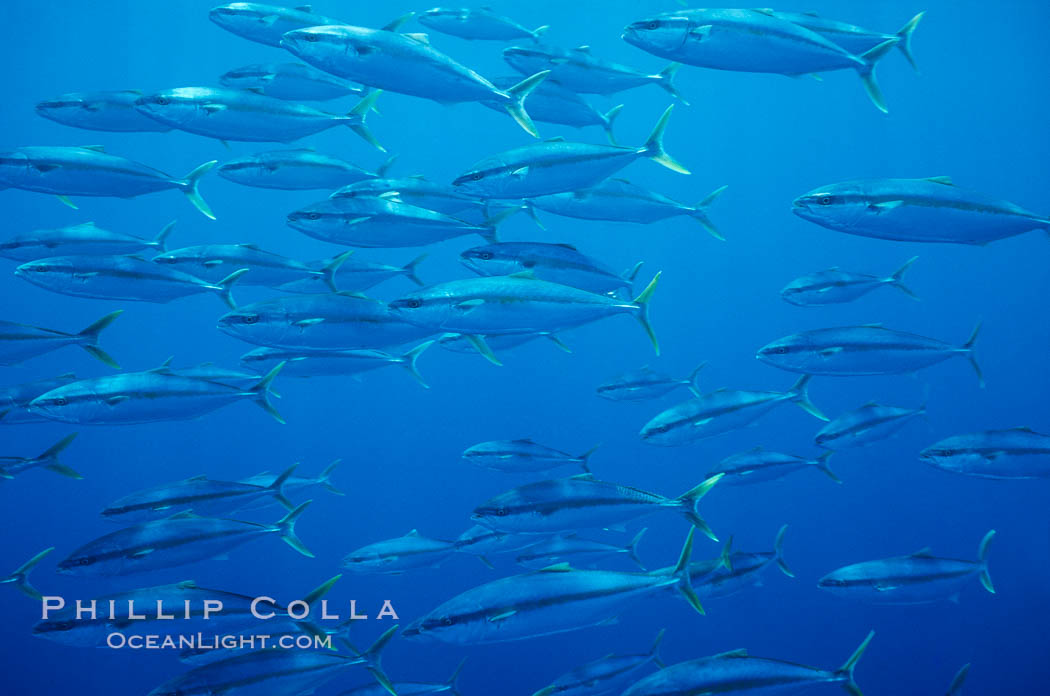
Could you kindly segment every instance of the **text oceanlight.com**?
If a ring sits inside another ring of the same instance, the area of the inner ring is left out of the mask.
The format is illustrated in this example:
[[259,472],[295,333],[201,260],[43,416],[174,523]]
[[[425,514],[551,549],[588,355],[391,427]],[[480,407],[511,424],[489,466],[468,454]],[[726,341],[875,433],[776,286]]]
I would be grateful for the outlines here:
[[333,649],[331,636],[297,635],[205,635],[201,633],[181,635],[127,635],[117,632],[107,635],[106,646],[112,649],[152,649],[205,650],[224,649],[228,650],[297,649]]

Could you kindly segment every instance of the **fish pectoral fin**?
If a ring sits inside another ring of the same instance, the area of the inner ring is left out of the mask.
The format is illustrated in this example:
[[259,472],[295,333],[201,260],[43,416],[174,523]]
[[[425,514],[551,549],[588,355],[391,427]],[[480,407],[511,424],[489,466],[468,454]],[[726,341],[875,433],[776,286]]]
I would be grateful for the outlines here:
[[713,25],[701,25],[690,30],[687,35],[687,40],[696,41],[702,41],[709,37],[713,29]]
[[495,623],[504,620],[513,616],[518,612],[512,609],[486,618],[491,623]]
[[78,272],[73,275],[75,280],[82,281],[99,276],[99,272]]
[[280,17],[276,14],[260,17],[259,22],[266,26],[270,26],[274,24]]
[[914,558],[932,558],[932,551],[930,547],[925,547],[910,555]]
[[950,176],[937,176],[933,177],[928,177],[926,180],[930,182],[950,186],[954,186],[954,182]]
[[225,262],[220,259],[212,259],[204,262],[203,264],[205,267],[210,268],[221,265]]
[[473,299],[457,303],[452,307],[459,312],[467,313],[485,304],[485,300],[481,299]]
[[826,358],[831,357],[840,353],[844,350],[842,347],[830,347],[819,351],[819,355]]
[[57,164],[31,163],[33,164],[29,165],[36,171],[40,173],[45,173],[61,168],[61,166]]
[[698,420],[697,420],[692,423],[693,426],[696,427],[702,426],[712,422],[713,418],[710,417]]
[[429,36],[425,33],[406,33],[402,35],[425,46],[430,46]]
[[524,166],[512,171],[509,175],[517,179],[524,179],[528,175],[529,171],[529,166]]
[[143,558],[147,556],[156,550],[152,548],[145,548],[147,549],[142,549],[131,554],[130,553],[130,557],[134,559],[139,559]]
[[201,106],[206,113],[211,114],[218,113],[227,110],[228,106],[224,104],[218,103],[207,103]]
[[305,328],[319,324],[325,320],[322,316],[317,318],[313,318],[298,320],[293,324],[301,328]]
[[348,226],[365,222],[372,218],[366,216],[366,217],[349,218],[345,220],[344,224]]
[[569,572],[572,570],[571,565],[567,562],[562,562],[542,568],[538,572],[544,573],[557,572]]
[[886,583],[878,583],[873,586],[877,592],[885,592],[894,590],[899,588],[899,585],[895,585]]
[[126,395],[118,395],[120,396],[115,396],[105,399],[107,405],[111,406],[115,406],[123,402],[130,400],[130,397]]
[[868,209],[880,214],[886,212],[888,212],[903,205],[903,201],[897,200],[893,201],[889,201],[878,203],[869,204]]

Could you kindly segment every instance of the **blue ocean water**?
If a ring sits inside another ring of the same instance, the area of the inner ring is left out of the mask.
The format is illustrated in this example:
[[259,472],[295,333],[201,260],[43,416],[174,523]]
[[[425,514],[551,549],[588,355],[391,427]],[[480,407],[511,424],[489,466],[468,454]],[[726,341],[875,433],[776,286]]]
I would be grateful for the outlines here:
[[[757,487],[716,487],[701,506],[714,530],[743,550],[769,550],[778,527],[789,524],[784,551],[796,579],[769,570],[764,586],[708,603],[701,618],[674,594],[651,596],[622,613],[617,624],[520,642],[467,647],[394,641],[384,659],[393,680],[443,681],[465,656],[462,693],[530,694],[574,666],[612,652],[640,652],[666,627],[663,658],[670,663],[734,649],[830,668],[841,664],[871,628],[877,633],[856,673],[865,694],[941,694],[960,665],[972,661],[966,694],[1039,692],[1050,677],[1043,629],[1050,605],[1050,533],[1046,481],[994,481],[948,475],[919,463],[917,451],[948,435],[1013,426],[1047,427],[1047,238],[1037,231],[982,247],[908,244],[840,235],[792,216],[791,199],[819,185],[852,178],[951,176],[960,185],[1007,199],[1040,213],[1050,211],[1045,182],[1050,146],[1045,127],[1046,3],[1016,0],[998,6],[971,1],[851,2],[799,6],[889,32],[926,9],[913,41],[921,76],[894,53],[878,67],[890,115],[874,110],[851,71],[827,74],[823,82],[683,67],[675,81],[691,106],[676,106],[667,133],[667,150],[694,171],[688,178],[643,161],[623,172],[630,180],[689,203],[728,183],[709,213],[727,239],[721,244],[686,217],[646,226],[543,216],[546,231],[517,215],[500,230],[504,239],[571,243],[615,269],[645,261],[641,278],[664,272],[651,309],[663,352],[658,360],[637,324],[623,316],[562,333],[571,355],[541,340],[506,353],[500,369],[477,356],[430,349],[419,361],[431,389],[423,390],[400,370],[380,370],[362,378],[277,379],[283,427],[246,401],[192,421],[119,427],[85,426],[62,460],[86,477],[79,482],[38,470],[0,484],[1,576],[48,545],[58,548],[31,576],[43,593],[82,598],[177,580],[291,601],[336,573],[349,550],[416,529],[431,537],[453,538],[470,526],[469,513],[480,501],[533,478],[477,470],[459,460],[463,449],[480,441],[526,437],[575,453],[602,442],[591,463],[598,476],[674,496],[690,489],[723,457],[757,445],[812,456],[818,422],[797,408],[780,407],[753,427],[681,448],[654,448],[638,439],[640,426],[686,393],[638,404],[608,402],[594,395],[599,382],[647,363],[682,377],[704,360],[703,388],[786,389],[795,377],[755,361],[754,352],[770,340],[805,329],[875,322],[960,344],[983,318],[977,352],[988,383],[982,390],[965,360],[953,359],[912,376],[814,379],[810,396],[830,416],[872,400],[902,407],[928,402],[928,415],[890,440],[836,455],[831,462],[843,485],[810,471]],[[283,51],[242,40],[207,21],[211,3],[39,2],[3,2],[3,145],[97,145],[179,176],[205,161],[277,148],[266,144],[222,143],[181,132],[119,134],[78,131],[37,117],[33,104],[66,91],[215,85],[220,74],[242,64],[289,60]],[[108,502],[135,490],[200,474],[232,480],[301,462],[300,474],[311,474],[342,458],[333,480],[346,496],[317,491],[297,530],[317,558],[302,557],[272,537],[235,551],[230,558],[139,576],[102,579],[55,576],[55,561],[115,527],[98,514]],[[131,199],[80,199],[75,211],[42,194],[0,190],[5,235],[86,222],[147,237],[178,218],[169,246],[250,242],[297,259],[320,259],[340,250],[285,227],[284,215],[324,195],[240,187],[211,174],[200,185],[219,220],[206,220],[173,191]],[[248,346],[214,329],[224,307],[208,293],[162,305],[85,299],[53,294],[16,278],[7,260],[0,276],[2,319],[74,331],[116,308],[126,310],[100,342],[128,370],[211,361],[234,368]],[[14,591],[0,593],[5,694],[142,694],[185,669],[170,652],[76,649],[30,636],[40,606]],[[482,157],[531,141],[508,117],[473,104],[447,105],[386,93],[369,125],[398,160],[393,173],[449,181]],[[985,531],[996,529],[989,566],[998,593],[990,595],[974,580],[954,603],[886,607],[847,602],[816,588],[817,578],[845,564],[932,548],[937,554],[971,560]],[[489,3],[526,26],[552,25],[544,39],[654,72],[666,63],[619,40],[626,23],[677,7],[673,2],[561,2]],[[330,593],[333,604],[394,602],[404,625],[460,591],[518,571],[511,557],[495,557],[496,571],[463,554],[435,568],[395,576],[345,576]],[[907,280],[921,303],[886,288],[850,304],[813,309],[789,306],[778,297],[780,287],[805,272],[836,266],[883,275],[918,253]],[[592,101],[602,110],[625,103],[615,129],[621,143],[639,145],[670,100],[665,91],[649,86]],[[64,349],[0,371],[5,385],[73,371],[86,378],[110,372],[80,350]],[[639,553],[650,568],[672,564],[688,530],[679,516],[649,518]],[[471,42],[433,33],[432,44],[487,76],[510,75],[497,42]],[[0,455],[34,455],[77,427],[49,423],[1,428]],[[373,27],[420,6],[318,0],[315,11]],[[435,245],[418,273],[429,283],[468,276],[457,254],[479,240],[467,237]],[[385,158],[344,128],[301,141],[371,169]],[[599,143],[603,133],[539,124],[542,135]],[[405,264],[419,249],[359,250],[356,257]],[[322,690],[331,695],[370,678],[363,670],[344,674]],[[370,292],[392,300],[411,287],[397,278]],[[274,293],[249,286],[234,291],[242,304]],[[698,538],[695,558],[717,557],[719,545]],[[355,642],[366,644],[385,626],[355,627]],[[347,100],[321,106],[333,111],[351,108]]]

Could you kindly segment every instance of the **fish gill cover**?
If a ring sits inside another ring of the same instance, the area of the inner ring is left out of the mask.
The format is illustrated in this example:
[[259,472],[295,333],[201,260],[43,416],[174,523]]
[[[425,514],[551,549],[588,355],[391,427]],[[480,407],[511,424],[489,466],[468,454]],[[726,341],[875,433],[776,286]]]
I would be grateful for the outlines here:
[[1047,169],[1045,2],[820,2],[766,9],[705,9],[657,0],[424,5],[319,1],[313,7],[189,0],[177,3],[5,3],[0,149],[0,524],[1,690],[6,694],[305,694],[658,694],[816,692],[882,694],[1041,693],[1050,679],[1042,627],[1050,605],[1050,532],[1046,517],[1050,456]]

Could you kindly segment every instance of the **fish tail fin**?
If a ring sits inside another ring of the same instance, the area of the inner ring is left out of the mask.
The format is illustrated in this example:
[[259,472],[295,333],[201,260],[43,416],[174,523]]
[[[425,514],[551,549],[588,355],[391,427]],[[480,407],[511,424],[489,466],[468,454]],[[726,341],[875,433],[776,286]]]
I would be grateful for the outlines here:
[[979,578],[982,585],[988,592],[994,594],[996,593],[987,566],[987,558],[990,544],[996,533],[995,530],[990,530],[982,539],[979,545],[978,556],[978,561],[981,566]]
[[377,169],[375,173],[377,178],[386,178],[387,175],[399,156],[395,154],[388,157]]
[[312,501],[309,500],[296,507],[285,515],[276,525],[282,540],[298,552],[303,555],[310,558],[315,558],[314,554],[305,546],[295,533],[295,525],[297,520],[311,503]]
[[78,433],[74,432],[58,441],[38,456],[38,460],[49,462],[43,466],[48,470],[61,475],[78,480],[84,478],[78,472],[62,464],[58,459],[58,455],[68,447],[73,441],[77,437]]
[[642,150],[645,156],[673,171],[683,174],[691,174],[689,170],[670,156],[665,149],[663,141],[665,130],[674,106],[672,103],[663,113],[650,134]]
[[360,654],[360,657],[364,658],[366,662],[368,671],[375,678],[377,682],[393,696],[397,696],[397,693],[392,682],[383,670],[381,663],[381,654],[383,650],[397,632],[399,626],[395,625],[382,634],[365,652]]
[[286,361],[282,361],[273,368],[258,382],[250,388],[249,393],[254,396],[254,400],[260,407],[274,418],[279,423],[283,425],[285,422],[279,413],[269,400],[270,390],[273,381],[286,364]]
[[373,109],[376,101],[383,90],[376,89],[371,91],[358,102],[347,114],[347,126],[363,139],[381,152],[387,152],[367,126],[366,121],[367,114]]
[[338,255],[330,259],[322,265],[321,272],[326,286],[333,292],[339,292],[335,278],[337,271],[354,252],[354,250],[349,250]]
[[526,78],[505,91],[509,98],[504,107],[511,117],[529,134],[538,138],[539,134],[531,118],[527,112],[524,103],[529,94],[547,78],[551,71],[547,70],[535,74]]
[[284,494],[283,488],[285,484],[297,468],[298,464],[294,464],[280,474],[268,488],[272,491],[275,498],[278,502],[288,510],[293,510],[295,506]]
[[839,484],[843,483],[841,480],[828,465],[828,460],[835,454],[835,450],[828,450],[817,457],[814,463],[815,463],[818,468],[833,481]]
[[33,568],[45,557],[54,550],[54,547],[50,547],[37,554],[20,566],[8,576],[0,579],[0,584],[14,584],[16,588],[29,597],[37,600],[41,599],[41,594],[28,582],[29,575]]
[[665,666],[665,665],[660,655],[659,650],[665,634],[666,629],[661,629],[654,640],[650,648],[649,653],[650,659],[662,670]]
[[425,285],[425,284],[419,277],[416,272],[418,267],[429,255],[425,253],[418,256],[403,266],[402,271],[410,281],[421,287]]
[[605,131],[610,144],[614,145],[614,146],[618,144],[615,138],[613,130],[613,125],[616,118],[622,110],[624,106],[622,103],[609,109],[606,113],[602,115],[602,126]]
[[215,287],[224,303],[232,310],[236,310],[237,306],[232,295],[232,289],[234,285],[244,274],[248,273],[250,269],[246,268],[242,268],[233,272],[218,282]]
[[633,300],[633,304],[637,310],[636,317],[639,322],[645,330],[654,348],[656,354],[659,355],[660,351],[659,344],[653,328],[650,321],[649,304],[662,272],[657,272],[643,291]]
[[789,393],[793,395],[793,400],[805,411],[816,418],[823,421],[828,422],[830,419],[821,412],[810,400],[808,392],[808,384],[813,375],[803,375],[792,387]]
[[455,696],[460,696],[458,681],[463,668],[468,658],[463,658],[458,665],[452,674],[445,682],[445,686],[447,686],[449,692]]
[[320,473],[316,480],[316,482],[328,491],[333,494],[341,496],[345,495],[342,491],[333,485],[330,480],[332,474],[341,462],[341,459],[335,459]]
[[698,529],[714,541],[718,541],[716,536],[699,513],[698,507],[700,501],[707,493],[724,475],[722,472],[710,477],[686,493],[678,497],[675,501],[689,521]]
[[588,450],[577,457],[578,461],[585,472],[590,473],[589,462],[590,457],[601,447],[601,443],[595,445]]
[[463,334],[463,337],[487,360],[497,366],[503,366],[490,347],[481,335],[469,334]]
[[166,240],[175,227],[177,220],[172,220],[171,222],[167,223],[153,239],[152,241],[158,250],[162,252],[166,251]]
[[877,108],[884,113],[889,113],[884,98],[876,78],[875,69],[877,62],[887,54],[893,47],[899,43],[898,39],[895,37],[881,43],[859,56],[863,63],[858,70],[868,96]]
[[111,324],[116,318],[122,314],[123,310],[118,310],[104,316],[88,326],[78,333],[78,337],[82,340],[81,346],[91,355],[105,364],[116,369],[120,369],[120,365],[107,353],[98,346],[98,339],[100,332]]
[[921,300],[916,294],[902,282],[903,276],[910,268],[919,257],[915,256],[908,260],[888,277],[883,281],[892,285],[908,296],[915,300]]
[[548,25],[543,25],[538,27],[530,32],[532,40],[537,43],[541,43],[541,36],[549,30],[550,26]]
[[199,193],[198,185],[201,178],[217,164],[217,160],[212,160],[197,167],[188,174],[178,183],[180,189],[193,205],[203,214],[214,221],[216,218],[210,207]]
[[418,370],[417,362],[420,355],[436,341],[430,340],[418,345],[404,353],[401,357],[401,363],[421,386],[429,389],[429,385],[427,384]]
[[774,558],[777,566],[784,575],[790,578],[796,577],[794,573],[785,562],[783,555],[783,541],[788,525],[781,526],[775,538],[774,547]]
[[898,38],[897,46],[908,62],[916,73],[920,72],[916,62],[911,51],[911,42],[912,34],[923,17],[926,12],[920,12],[905,24],[896,34]]
[[953,678],[946,693],[946,696],[957,696],[960,692],[963,684],[970,668],[970,662],[962,666]]
[[728,185],[723,185],[710,193],[700,201],[691,209],[690,216],[702,225],[707,231],[707,232],[720,241],[725,241],[725,238],[709,218],[707,214],[707,209],[714,201],[721,194],[728,188]]
[[699,363],[687,379],[687,385],[689,389],[694,395],[698,397],[701,395],[700,384],[700,376],[703,369],[708,364],[706,360],[700,363]]
[[866,638],[843,665],[835,671],[836,674],[845,678],[844,685],[845,690],[852,696],[863,696],[861,691],[854,678],[854,671],[856,666],[874,635],[874,631],[870,631]]
[[681,67],[681,63],[672,62],[657,74],[657,84],[675,98],[688,107],[689,102],[679,93],[673,81],[676,74]]
[[692,528],[689,532],[677,562],[671,571],[670,575],[678,579],[677,589],[694,609],[702,615],[706,613],[692,586],[689,570],[690,560],[696,529]]
[[478,233],[489,243],[496,243],[499,241],[498,236],[498,227],[504,222],[522,209],[520,206],[515,206],[491,216],[487,215],[484,224],[484,229]]
[[980,387],[984,389],[985,383],[983,373],[977,360],[975,354],[975,345],[982,326],[983,321],[978,321],[970,336],[966,342],[962,347],[978,378]]
[[639,531],[625,548],[626,551],[629,557],[642,571],[646,570],[645,565],[637,554],[637,547],[648,528],[644,528]]
[[641,268],[644,264],[644,261],[639,261],[632,267],[624,271],[620,276],[622,279],[629,283],[633,283],[636,279]]

